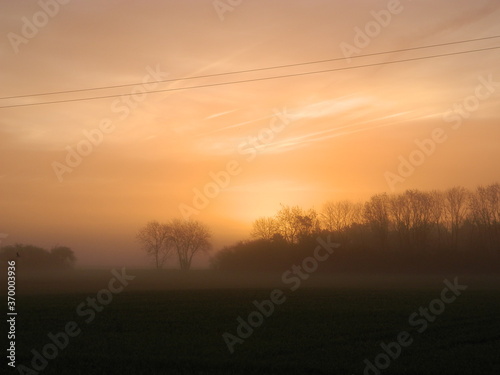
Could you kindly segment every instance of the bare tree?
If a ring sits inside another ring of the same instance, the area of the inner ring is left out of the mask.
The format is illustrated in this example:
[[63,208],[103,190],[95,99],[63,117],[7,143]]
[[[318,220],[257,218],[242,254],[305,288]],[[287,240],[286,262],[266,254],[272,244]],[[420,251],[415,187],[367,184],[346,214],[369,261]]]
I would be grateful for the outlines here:
[[476,189],[475,193],[471,195],[470,204],[470,215],[474,220],[476,222],[486,227],[490,227],[500,223],[500,184],[496,183],[485,187],[480,186]]
[[353,221],[354,209],[354,204],[349,201],[346,200],[337,202],[330,201],[325,203],[322,208],[321,215],[321,220],[323,224],[325,229],[329,231],[340,231],[351,225]]
[[296,216],[296,220],[298,227],[298,239],[310,236],[320,231],[320,222],[317,211],[312,208],[306,211],[304,210]]
[[413,218],[412,223],[412,238],[414,246],[421,245],[426,245],[430,234],[432,223],[432,206],[433,202],[431,193],[423,192],[416,190],[411,190],[406,193],[408,194]]
[[275,217],[278,227],[278,232],[288,243],[297,243],[300,238],[306,237],[318,231],[320,227],[317,212],[313,209],[308,210],[306,211],[298,206],[292,206],[282,205],[281,209],[278,212]]
[[137,239],[141,244],[146,253],[154,258],[154,263],[157,269],[162,268],[169,254],[171,249],[169,245],[169,241],[170,229],[168,225],[160,223],[157,221],[150,221],[142,228],[141,228],[137,234]]
[[279,232],[286,241],[290,243],[296,243],[298,240],[300,227],[299,218],[302,213],[302,209],[298,206],[294,206],[280,205],[282,206],[276,215],[276,220],[278,224]]
[[186,220],[174,219],[169,223],[170,231],[170,239],[172,247],[177,253],[181,270],[186,271],[190,269],[193,257],[202,252],[207,252],[211,247],[210,241],[211,235],[207,227],[197,221],[191,220]]
[[469,204],[469,221],[471,222],[478,234],[477,239],[484,246],[491,246],[500,243],[500,184],[496,183],[485,187],[479,186],[473,194],[471,194]]
[[395,230],[398,236],[400,246],[409,246],[411,241],[410,230],[412,223],[411,211],[409,201],[408,202],[409,196],[406,194],[400,194],[396,195],[393,195],[388,198],[388,206],[391,220],[393,224]]
[[278,223],[275,218],[269,217],[262,217],[254,221],[252,230],[251,235],[253,238],[271,240],[279,231],[279,227]]
[[437,239],[437,247],[439,248],[443,243],[442,239],[443,235],[442,236],[443,230],[443,223],[445,216],[445,210],[444,206],[445,198],[443,192],[434,190],[430,192],[432,202],[431,211],[431,219],[433,224],[436,229]]
[[459,232],[462,225],[466,216],[467,212],[468,191],[462,187],[454,187],[445,191],[445,211],[447,215],[447,221],[449,222],[451,234],[451,243],[452,247],[456,249],[458,245]]
[[364,206],[363,217],[370,226],[378,241],[381,246],[386,246],[389,232],[390,217],[389,219],[389,199],[386,193],[382,194],[378,194],[371,197],[370,201],[366,202]]

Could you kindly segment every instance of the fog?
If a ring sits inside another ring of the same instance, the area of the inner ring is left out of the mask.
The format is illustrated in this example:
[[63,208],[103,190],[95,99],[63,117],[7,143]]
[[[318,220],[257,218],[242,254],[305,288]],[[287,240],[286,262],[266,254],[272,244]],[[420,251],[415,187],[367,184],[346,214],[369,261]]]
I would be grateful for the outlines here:
[[[127,269],[116,268],[110,269],[82,269],[56,272],[25,270],[18,266],[17,277],[17,291],[18,295],[43,294],[79,294],[90,293],[94,294],[103,289],[109,288],[109,281],[119,273],[131,278],[126,288],[126,292],[139,292],[169,290],[182,290],[235,289],[266,289],[271,290],[276,288],[292,292],[299,289],[304,290],[321,288],[338,289],[391,290],[431,289],[437,287],[447,278],[451,280],[457,277],[463,282],[475,289],[500,289],[500,274],[476,274],[472,273],[460,274],[449,272],[437,274],[413,274],[341,273],[333,275],[319,272],[313,274],[306,280],[301,280],[296,289],[296,284],[284,279],[283,273],[242,273],[216,272],[208,270],[194,270],[188,273],[175,270]],[[0,279],[4,282],[5,276]]]

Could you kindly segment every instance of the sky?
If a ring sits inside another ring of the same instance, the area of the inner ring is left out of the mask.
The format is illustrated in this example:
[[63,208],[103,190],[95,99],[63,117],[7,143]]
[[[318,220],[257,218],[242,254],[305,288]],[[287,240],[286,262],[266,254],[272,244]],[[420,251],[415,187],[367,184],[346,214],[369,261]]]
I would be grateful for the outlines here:
[[[410,189],[444,189],[457,185],[471,188],[499,181],[500,53],[500,30],[500,2],[493,0],[400,0],[272,0],[181,0],[174,1],[76,0],[0,1],[0,229],[2,245],[27,243],[49,248],[57,244],[72,247],[83,267],[122,265],[140,267],[150,264],[135,240],[135,234],[147,221],[187,217],[202,221],[212,230],[214,249],[248,238],[253,219],[274,214],[282,204],[320,208],[325,201],[349,199],[360,202],[379,192],[400,192]],[[207,266],[207,257],[198,259],[196,267]]]

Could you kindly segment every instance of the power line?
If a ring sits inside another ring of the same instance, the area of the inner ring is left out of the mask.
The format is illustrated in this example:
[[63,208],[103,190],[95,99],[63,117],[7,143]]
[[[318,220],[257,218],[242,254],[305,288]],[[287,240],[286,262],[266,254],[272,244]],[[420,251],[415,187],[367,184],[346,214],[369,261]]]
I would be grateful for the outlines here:
[[[408,62],[443,57],[479,52],[500,49],[500,46],[493,47],[442,54],[391,61],[361,65],[352,67],[347,67],[314,71],[299,73],[275,76],[226,82],[208,84],[184,87],[146,91],[143,93],[155,93],[176,91],[210,87],[227,85],[260,81],[301,76],[324,73],[363,68],[384,65]],[[0,106],[0,109],[31,106],[54,104],[71,102],[97,100],[99,99],[114,98],[126,95],[128,94],[116,94],[114,95],[110,95],[90,97],[85,98],[65,99],[53,101],[37,103],[19,104],[14,105]]]
[[[335,58],[298,63],[282,65],[229,72],[220,73],[188,77],[184,77],[173,79],[158,80],[157,83],[162,83],[196,79],[216,77],[227,75],[247,73],[261,71],[293,67],[345,60],[345,56],[340,58]],[[472,39],[459,41],[436,44],[402,49],[373,53],[349,57],[352,59],[370,57],[393,53],[405,52],[429,48],[439,47],[466,43],[492,39],[500,38],[500,34],[495,36],[492,36]],[[90,88],[48,92],[33,94],[28,94],[4,97],[0,97],[0,100],[25,98],[30,97],[83,92],[108,89],[121,88],[139,85],[142,83],[133,83],[129,84],[103,86]]]

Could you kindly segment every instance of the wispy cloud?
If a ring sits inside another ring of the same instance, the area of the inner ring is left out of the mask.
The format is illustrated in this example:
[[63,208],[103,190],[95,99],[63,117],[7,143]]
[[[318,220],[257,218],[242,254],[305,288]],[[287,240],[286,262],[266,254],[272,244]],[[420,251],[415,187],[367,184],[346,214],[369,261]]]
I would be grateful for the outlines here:
[[200,134],[199,133],[199,137],[203,137],[211,134],[216,133],[230,129],[232,129],[240,127],[261,121],[267,119],[269,119],[273,117],[273,115],[268,115],[270,116],[259,117],[259,118],[241,122],[223,127],[206,133]]
[[236,111],[236,109],[232,109],[234,110],[230,110],[214,114],[206,117],[204,120],[207,120],[219,117],[232,113]]
[[373,99],[366,97],[355,97],[351,96],[325,100],[314,103],[308,104],[292,112],[291,116],[292,120],[309,119],[333,116],[341,114],[363,106],[366,106],[373,102]]
[[360,121],[350,124],[333,128],[313,132],[275,142],[266,146],[263,152],[272,153],[280,153],[304,147],[311,144],[325,141],[334,138],[339,137],[383,127],[403,124],[402,117],[413,112],[408,111],[380,117],[373,119],[364,121]]

